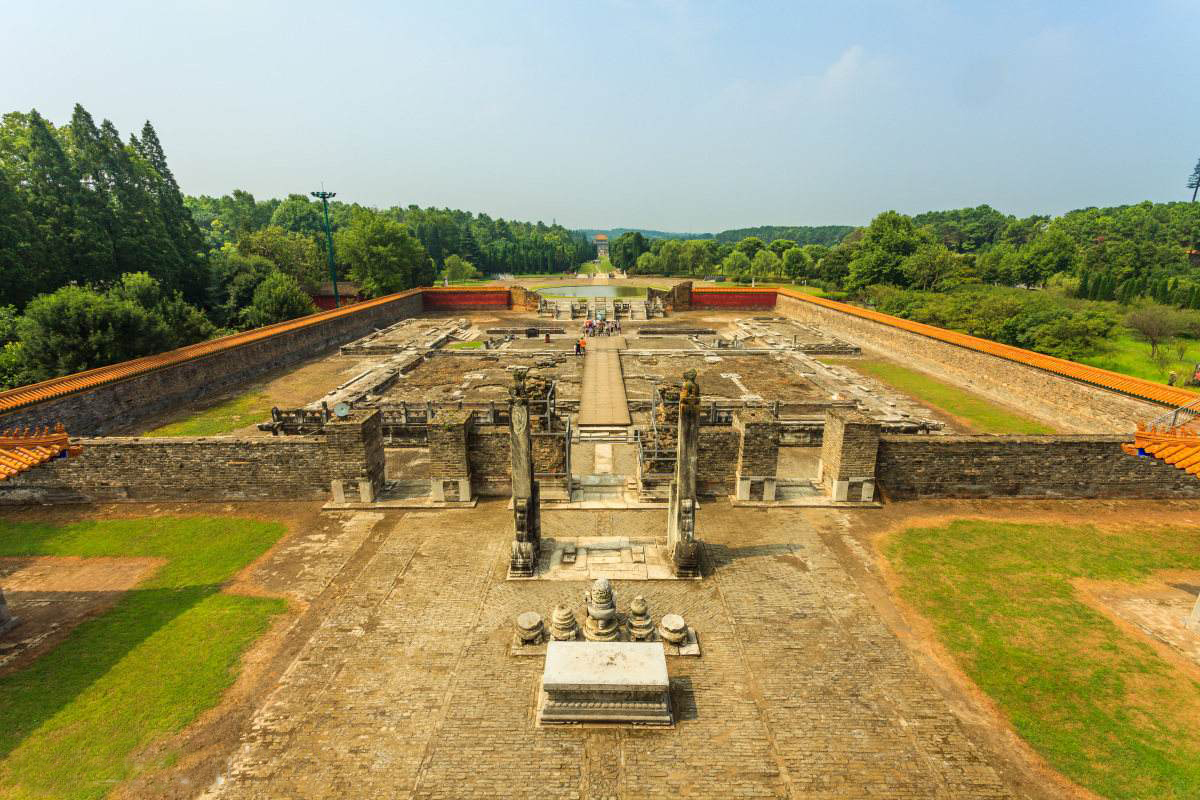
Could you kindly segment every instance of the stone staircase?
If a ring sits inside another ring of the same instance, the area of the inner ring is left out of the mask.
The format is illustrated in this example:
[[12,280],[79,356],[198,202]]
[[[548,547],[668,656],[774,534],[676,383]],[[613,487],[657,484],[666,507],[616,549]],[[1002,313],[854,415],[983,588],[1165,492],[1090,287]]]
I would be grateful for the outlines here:
[[575,441],[593,443],[597,442],[626,443],[631,441],[629,426],[601,425],[578,425],[574,428],[575,436]]

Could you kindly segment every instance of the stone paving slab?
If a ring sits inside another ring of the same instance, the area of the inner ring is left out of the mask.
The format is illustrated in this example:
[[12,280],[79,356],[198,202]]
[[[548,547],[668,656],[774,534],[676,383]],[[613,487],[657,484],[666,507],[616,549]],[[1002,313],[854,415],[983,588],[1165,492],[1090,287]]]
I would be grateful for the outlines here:
[[[203,795],[208,798],[491,797],[587,798],[620,797],[1004,798],[1011,795],[937,693],[803,515],[820,512],[750,511],[710,502],[702,512],[710,576],[701,581],[614,581],[618,609],[626,609],[634,594],[645,595],[654,618],[680,612],[705,642],[701,658],[671,659],[668,665],[676,724],[672,729],[578,726],[539,728],[533,718],[542,660],[509,656],[515,615],[529,609],[547,616],[558,602],[580,610],[587,582],[505,581],[508,539],[502,503],[490,502],[458,513],[392,512],[376,526],[388,526],[386,537],[307,642],[242,736],[225,779]],[[662,523],[656,514],[599,512],[580,517],[596,535],[639,538]],[[564,515],[546,521],[548,536],[576,526]]]
[[584,359],[583,380],[577,424],[581,426],[626,426],[631,425],[619,353],[625,346],[625,338],[620,336],[605,337],[592,337],[587,340],[587,353]]

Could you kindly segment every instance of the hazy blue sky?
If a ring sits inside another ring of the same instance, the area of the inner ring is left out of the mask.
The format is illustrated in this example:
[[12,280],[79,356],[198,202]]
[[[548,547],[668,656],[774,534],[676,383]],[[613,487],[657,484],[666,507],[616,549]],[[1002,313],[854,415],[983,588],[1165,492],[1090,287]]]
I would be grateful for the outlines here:
[[984,203],[1015,213],[1186,197],[1183,183],[1200,153],[1200,63],[1195,50],[1200,0],[1129,2],[683,2],[306,2],[113,0],[8,4],[0,37],[9,67],[0,91],[3,110],[34,108],[62,123],[77,100],[127,133],[151,118],[185,192],[222,194],[240,186],[261,197],[315,189],[322,181],[349,202],[448,206],[582,227],[636,226],[696,232],[761,224],[863,223],[880,210],[918,211]]

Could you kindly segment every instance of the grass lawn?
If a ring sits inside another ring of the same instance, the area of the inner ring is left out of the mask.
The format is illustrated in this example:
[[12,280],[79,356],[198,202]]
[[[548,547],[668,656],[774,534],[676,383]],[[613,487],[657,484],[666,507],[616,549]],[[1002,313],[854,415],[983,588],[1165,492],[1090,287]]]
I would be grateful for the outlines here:
[[1077,599],[1071,578],[1136,582],[1163,568],[1200,568],[1200,532],[1194,529],[1133,528],[1116,532],[1091,527],[957,520],[945,527],[908,529],[890,537],[884,548],[901,581],[901,595],[932,623],[939,638],[969,677],[997,703],[1019,734],[1055,768],[1078,783],[1108,798],[1200,798],[1200,740],[1195,733],[1200,715],[1200,685],[1160,657],[1150,646],[1121,631],[1109,619]]
[[182,420],[164,425],[143,435],[150,436],[200,436],[225,434],[269,418],[272,404],[265,394],[258,391],[250,391],[194,414]]
[[454,342],[447,345],[446,349],[451,350],[466,350],[483,349],[485,344],[482,340]]
[[821,358],[820,360],[849,367],[875,378],[881,382],[917,399],[924,404],[960,419],[979,432],[1002,434],[1040,434],[1053,432],[1051,428],[1033,419],[1001,407],[981,397],[969,393],[960,388],[938,380],[918,371],[887,361],[875,359],[833,359]]
[[239,518],[198,516],[92,521],[60,526],[0,521],[0,556],[159,556],[168,562],[119,601],[109,612],[80,624],[63,643],[22,670],[0,679],[0,797],[100,798],[118,783],[153,765],[138,765],[131,756],[150,742],[181,729],[216,702],[236,677],[240,655],[286,606],[284,600],[220,593],[220,586],[267,549],[284,533],[283,525]]
[[1200,361],[1200,342],[1185,339],[1186,347],[1181,359],[1173,342],[1161,347],[1169,356],[1169,361],[1161,367],[1151,359],[1149,344],[1137,339],[1127,331],[1109,339],[1104,353],[1079,359],[1083,363],[1159,383],[1166,384],[1168,375],[1173,369],[1180,376],[1177,385],[1183,389],[1182,384]]

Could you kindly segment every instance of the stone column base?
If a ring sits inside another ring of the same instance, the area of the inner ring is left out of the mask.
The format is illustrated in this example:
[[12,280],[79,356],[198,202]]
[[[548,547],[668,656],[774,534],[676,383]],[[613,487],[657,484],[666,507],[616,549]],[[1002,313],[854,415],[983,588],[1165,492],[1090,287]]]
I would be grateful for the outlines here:
[[435,502],[469,502],[472,498],[470,478],[449,479],[445,478],[432,478],[430,486],[430,501]]

